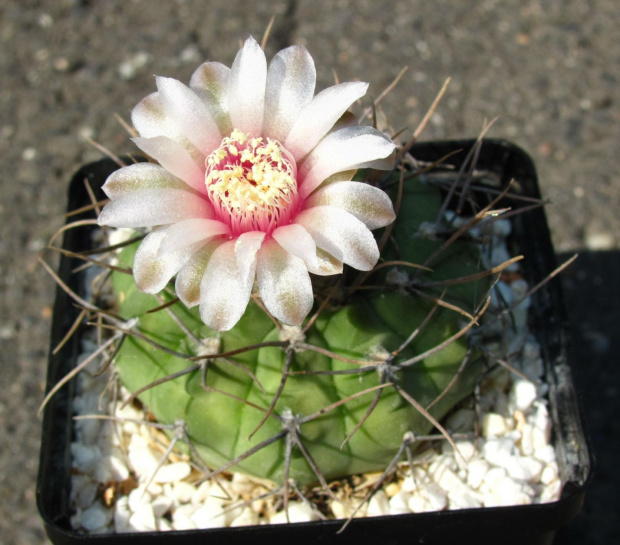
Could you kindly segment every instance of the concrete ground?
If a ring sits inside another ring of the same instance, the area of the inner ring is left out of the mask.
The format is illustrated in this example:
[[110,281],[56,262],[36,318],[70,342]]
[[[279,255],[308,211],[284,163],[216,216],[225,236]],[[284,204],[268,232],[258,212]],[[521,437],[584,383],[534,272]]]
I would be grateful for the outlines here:
[[444,101],[423,138],[441,139],[477,136],[485,120],[499,117],[489,135],[511,139],[530,153],[538,166],[543,192],[552,202],[547,211],[557,252],[584,254],[565,280],[568,304],[572,314],[579,381],[599,466],[583,516],[556,543],[617,543],[619,526],[613,519],[611,494],[618,489],[619,434],[613,411],[618,405],[618,361],[620,210],[620,40],[620,12],[614,0],[399,1],[355,0],[172,0],[156,2],[145,0],[0,0],[0,161],[3,165],[0,178],[0,428],[0,545],[35,545],[47,542],[35,506],[34,483],[37,471],[40,425],[35,412],[42,397],[54,286],[35,258],[62,220],[67,182],[79,165],[102,155],[83,140],[87,135],[119,154],[133,149],[113,113],[127,118],[132,105],[154,89],[153,73],[187,81],[194,68],[206,58],[231,64],[240,42],[250,34],[260,38],[272,15],[277,15],[267,57],[288,44],[305,43],[317,63],[320,89],[332,83],[334,70],[342,81],[360,79],[371,82],[370,94],[377,96],[405,65],[409,67],[398,87],[382,104],[394,127],[411,133],[447,76],[453,79]]

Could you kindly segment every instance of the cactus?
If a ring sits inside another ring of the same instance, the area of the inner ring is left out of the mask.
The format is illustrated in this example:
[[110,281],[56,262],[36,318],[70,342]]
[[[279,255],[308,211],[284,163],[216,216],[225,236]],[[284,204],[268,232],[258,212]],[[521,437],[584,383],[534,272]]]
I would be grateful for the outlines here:
[[[158,421],[169,424],[182,421],[194,453],[209,469],[230,469],[281,483],[292,479],[301,486],[357,473],[384,470],[398,452],[406,434],[426,435],[450,409],[472,391],[481,371],[481,356],[462,333],[472,325],[490,289],[489,276],[481,276],[480,253],[475,244],[459,240],[448,245],[441,237],[425,234],[424,226],[436,222],[442,202],[441,192],[418,177],[404,182],[399,212],[382,252],[382,266],[375,272],[315,279],[315,320],[298,327],[282,327],[270,318],[258,301],[252,301],[238,323],[230,331],[218,332],[204,324],[196,308],[190,309],[176,301],[172,285],[158,297],[139,292],[132,277],[117,271],[112,277],[121,318],[137,318],[137,335],[129,335],[116,355],[115,364],[122,381],[130,391],[135,392]],[[395,199],[400,174],[395,172],[380,181]],[[121,264],[131,267],[136,249],[135,243],[118,254]],[[452,284],[446,280],[474,277],[470,280]],[[154,312],[148,312],[164,303],[173,303]],[[427,269],[404,265],[426,263]],[[375,233],[379,241],[386,231],[380,230]]]
[[317,483],[331,496],[329,481],[354,474],[382,471],[385,477],[402,457],[436,429],[456,448],[440,420],[475,389],[483,366],[483,355],[468,334],[489,305],[491,286],[505,264],[485,270],[478,240],[466,231],[485,218],[493,203],[480,211],[473,204],[472,219],[461,228],[452,224],[446,211],[456,187],[464,205],[468,182],[450,187],[426,179],[405,146],[398,151],[391,137],[373,127],[359,126],[347,107],[366,93],[366,83],[343,83],[314,96],[315,65],[306,49],[296,45],[279,52],[268,67],[260,46],[250,37],[229,69],[218,63],[205,63],[194,72],[189,87],[169,78],[157,78],[158,91],[146,97],[132,110],[132,120],[140,136],[134,142],[154,161],[133,163],[111,174],[102,188],[110,199],[99,213],[100,226],[147,230],[145,235],[97,251],[119,249],[111,276],[115,302],[112,309],[74,297],[86,311],[93,311],[117,332],[52,390],[46,400],[79,370],[114,344],[114,368],[133,399],[137,398],[169,434],[174,445],[188,452],[208,477],[230,469],[281,484],[285,507],[291,482],[296,488]]

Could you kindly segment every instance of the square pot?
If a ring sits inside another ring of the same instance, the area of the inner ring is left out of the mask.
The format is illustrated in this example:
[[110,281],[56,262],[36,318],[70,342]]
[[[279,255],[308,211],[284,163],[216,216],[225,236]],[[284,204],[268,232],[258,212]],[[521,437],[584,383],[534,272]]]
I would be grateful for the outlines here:
[[[550,544],[556,531],[573,519],[581,509],[590,472],[590,454],[583,431],[569,365],[566,317],[558,281],[554,278],[533,295],[530,311],[531,328],[540,344],[549,386],[549,408],[553,423],[554,443],[562,484],[561,498],[554,503],[385,516],[353,520],[342,534],[337,534],[343,521],[322,521],[307,523],[167,532],[85,536],[73,530],[70,525],[71,445],[73,434],[72,403],[76,381],[70,381],[51,400],[45,410],[37,496],[38,506],[50,540],[57,545],[91,542],[105,545],[182,543],[186,545],[209,543],[215,545],[296,543],[357,544],[379,540],[384,544],[498,544]],[[556,267],[554,253],[543,209],[537,208],[527,214],[512,216],[512,244],[527,257],[522,263],[525,279],[533,286],[545,277]],[[487,171],[499,180],[504,188],[512,179],[517,180],[511,191],[522,196],[540,198],[536,174],[532,161],[523,151],[506,141],[489,139],[483,143],[476,169]],[[98,198],[105,198],[100,188],[109,174],[119,167],[110,159],[83,166],[74,176],[69,189],[69,210],[75,210],[90,203],[84,181],[89,184]],[[448,157],[446,162],[459,169],[474,140],[419,143],[410,151],[417,160],[432,163],[458,149],[465,152]],[[79,337],[75,335],[57,354],[50,354],[47,382],[48,391],[67,373],[75,367],[79,349]],[[69,296],[58,287],[51,336],[51,347],[57,346],[79,313]],[[90,242],[90,234],[95,225],[65,232],[64,248],[76,252],[84,250]],[[80,262],[62,255],[58,276],[74,291],[81,292],[82,276],[71,272]],[[86,212],[70,220],[93,218],[92,213]],[[510,207],[510,199],[506,198],[498,207]]]

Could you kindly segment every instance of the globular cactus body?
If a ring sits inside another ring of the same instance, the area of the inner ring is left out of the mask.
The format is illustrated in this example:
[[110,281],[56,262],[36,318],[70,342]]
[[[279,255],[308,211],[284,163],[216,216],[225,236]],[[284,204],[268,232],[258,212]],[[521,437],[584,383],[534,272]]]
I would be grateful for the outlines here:
[[[394,383],[423,408],[440,398],[429,412],[438,420],[471,391],[480,371],[479,358],[464,335],[412,365],[389,372],[396,365],[428,351],[454,336],[467,320],[461,313],[447,308],[436,308],[434,303],[403,287],[386,284],[386,273],[391,269],[387,267],[370,275],[365,283],[382,289],[350,290],[345,286],[305,333],[304,343],[325,350],[301,349],[293,343],[287,347],[267,346],[208,362],[206,369],[198,369],[144,391],[139,398],[162,424],[183,420],[190,439],[205,463],[211,468],[223,466],[270,438],[279,438],[238,463],[233,469],[281,483],[286,476],[287,449],[291,448],[288,477],[303,485],[317,481],[317,474],[297,444],[291,446],[290,434],[281,434],[287,417],[302,419],[297,430],[299,439],[325,479],[385,469],[399,449],[405,433],[427,434],[434,425],[394,387]],[[415,179],[406,182],[399,213],[392,232],[392,241],[386,244],[383,259],[422,263],[441,246],[444,241],[420,236],[419,227],[422,222],[435,222],[442,201],[438,190]],[[139,317],[138,331],[179,354],[201,355],[205,348],[187,335],[166,311],[145,313],[162,302],[137,291],[131,276],[115,272],[113,281],[122,317]],[[198,339],[217,339],[217,352],[222,353],[281,339],[280,331],[257,304],[251,303],[239,323],[230,332],[218,333],[205,326],[195,309],[189,310],[179,303],[169,308]],[[125,386],[132,391],[187,368],[195,362],[167,353],[135,337],[127,338],[116,358],[116,367]],[[420,283],[468,276],[480,271],[479,252],[472,243],[455,242],[429,264],[431,271],[405,268]],[[442,299],[473,314],[488,290],[488,279],[449,286]],[[289,350],[294,351],[286,381],[272,413],[253,435],[279,389]],[[393,359],[384,360],[422,325],[419,334]],[[130,265],[136,246],[124,249],[119,259]],[[307,422],[303,419],[346,399],[346,401]],[[439,286],[426,290],[432,297],[439,298],[445,288]],[[364,423],[343,446],[343,441],[363,418]],[[368,364],[344,362],[328,353]],[[380,400],[365,420],[369,408],[378,395]],[[387,382],[385,388],[355,395]],[[434,315],[424,324],[430,311]]]

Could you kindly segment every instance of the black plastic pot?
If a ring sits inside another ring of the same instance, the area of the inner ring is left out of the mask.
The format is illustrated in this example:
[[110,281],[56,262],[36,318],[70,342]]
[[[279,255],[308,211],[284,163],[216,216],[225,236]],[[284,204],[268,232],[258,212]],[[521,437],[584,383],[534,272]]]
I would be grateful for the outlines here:
[[[266,526],[152,533],[83,536],[71,529],[69,501],[71,466],[70,445],[73,433],[72,408],[74,385],[72,381],[53,397],[46,409],[43,424],[43,437],[37,489],[38,506],[49,537],[54,544],[65,545],[88,542],[99,544],[157,544],[180,543],[187,545],[208,543],[214,545],[305,543],[339,544],[348,543],[416,544],[539,545],[552,543],[556,530],[570,522],[581,509],[590,472],[590,454],[583,431],[567,356],[566,318],[558,281],[551,281],[535,294],[531,310],[532,328],[540,342],[546,366],[555,446],[563,487],[561,499],[554,503],[389,516],[354,520],[342,534],[338,534],[342,521],[332,521]],[[514,245],[526,256],[523,265],[527,280],[533,285],[546,276],[556,265],[544,211],[539,208],[513,218]],[[491,140],[484,142],[477,164],[477,169],[488,171],[505,185],[513,179],[519,181],[512,190],[531,197],[540,198],[535,169],[531,160],[522,150],[505,141]],[[76,173],[71,183],[69,197],[69,211],[89,203],[85,182],[91,186],[97,196],[103,198],[100,188],[109,174],[118,167],[109,159],[84,166]],[[433,162],[460,148],[463,152],[446,160],[458,169],[474,141],[451,141],[419,144],[412,149],[413,156],[420,161]],[[50,355],[47,383],[48,390],[75,366],[79,341],[75,336],[57,355]],[[65,293],[58,289],[54,312],[51,346],[55,346],[75,320],[78,311]],[[80,277],[70,272],[81,262],[63,256],[60,265],[59,275],[73,290],[80,291]],[[65,233],[64,247],[73,251],[83,250],[88,244],[90,227]],[[82,218],[93,217],[91,213],[83,213]]]

